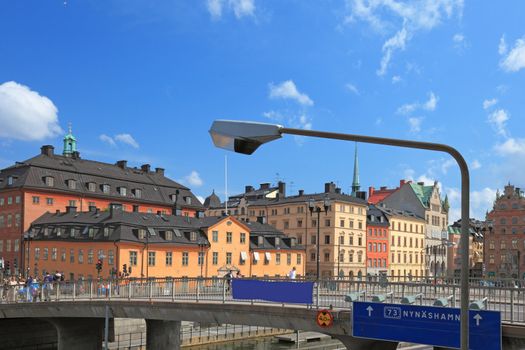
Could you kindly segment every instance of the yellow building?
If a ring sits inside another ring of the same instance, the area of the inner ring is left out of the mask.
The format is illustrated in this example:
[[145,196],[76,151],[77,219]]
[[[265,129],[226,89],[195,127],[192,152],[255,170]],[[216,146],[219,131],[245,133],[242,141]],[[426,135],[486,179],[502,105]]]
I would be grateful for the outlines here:
[[[254,196],[249,200],[242,196],[235,196],[243,206],[246,216],[245,220],[249,222],[264,222],[269,224],[286,235],[297,239],[297,244],[302,246],[306,251],[306,275],[316,276],[317,262],[317,231],[319,226],[320,246],[320,276],[325,277],[341,276],[350,277],[366,276],[366,229],[367,207],[366,201],[343,193],[332,183],[326,183],[324,193],[314,194],[306,194],[301,189],[296,196],[285,196],[284,184],[280,183],[277,194],[274,198],[269,198],[263,193],[259,196]],[[226,208],[215,205],[207,210],[206,215],[215,215]],[[235,205],[236,201],[229,201],[228,213],[242,213]],[[311,213],[309,208],[310,203],[322,209],[318,219],[317,211]],[[324,202],[327,198],[331,203],[328,211],[324,213]]]
[[378,208],[386,214],[390,223],[389,233],[390,245],[390,275],[402,278],[417,278],[425,275],[425,264],[426,260],[425,247],[425,219],[417,216],[411,212],[389,208],[379,205]]

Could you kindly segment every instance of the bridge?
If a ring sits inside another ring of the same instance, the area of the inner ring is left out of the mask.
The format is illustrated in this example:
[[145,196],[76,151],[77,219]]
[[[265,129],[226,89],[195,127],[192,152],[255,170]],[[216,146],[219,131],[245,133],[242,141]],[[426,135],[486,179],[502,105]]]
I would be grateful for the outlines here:
[[[193,279],[178,278],[170,279],[65,282],[57,283],[51,290],[48,285],[31,288],[12,287],[6,291],[5,303],[0,304],[0,331],[4,347],[19,345],[23,338],[24,346],[34,344],[44,338],[53,339],[58,345],[58,349],[101,349],[106,313],[109,319],[120,318],[138,318],[147,320],[147,349],[170,349],[179,347],[180,320],[208,323],[226,323],[321,332],[337,338],[349,349],[396,349],[397,343],[355,338],[351,336],[352,332],[351,316],[352,304],[349,300],[355,298],[362,300],[383,297],[388,302],[400,303],[403,298],[418,295],[422,296],[413,300],[416,304],[431,305],[439,298],[449,301],[449,306],[459,305],[459,286],[451,281],[441,285],[419,282],[398,282],[382,283],[371,281],[341,280],[324,280],[315,284],[311,304],[287,304],[257,300],[234,300],[224,279]],[[503,340],[505,349],[521,349],[525,343],[525,289],[513,287],[499,287],[483,285],[474,280],[470,289],[470,300],[487,300],[483,307],[501,312],[503,324]],[[328,328],[320,328],[315,321],[318,309],[330,309],[334,317],[333,325]],[[39,294],[48,301],[34,301],[34,296]]]

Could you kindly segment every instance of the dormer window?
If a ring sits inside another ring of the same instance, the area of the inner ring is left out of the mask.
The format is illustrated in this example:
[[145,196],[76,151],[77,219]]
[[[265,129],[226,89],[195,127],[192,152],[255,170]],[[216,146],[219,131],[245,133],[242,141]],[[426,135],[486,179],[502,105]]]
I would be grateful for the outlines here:
[[281,238],[277,237],[275,239],[275,246],[281,245],[280,244],[280,239]]
[[93,192],[97,191],[96,190],[96,184],[93,182],[89,182],[87,185],[88,191]]
[[88,234],[89,238],[93,238],[95,234],[95,228],[91,227],[88,230]]
[[102,192],[108,194],[110,191],[110,185],[106,184],[103,184],[102,187]]
[[62,235],[62,229],[59,227],[57,227],[56,230],[56,236],[59,237]]
[[127,188],[125,187],[119,187],[119,189],[118,190],[120,195],[122,196],[126,196],[127,194]]
[[167,230],[166,232],[165,230],[165,239],[169,241],[171,241],[173,238],[173,232],[171,230]]
[[70,231],[70,237],[73,238],[76,236],[76,230],[75,228],[71,228]]
[[196,241],[197,239],[197,232],[193,231],[191,232],[190,233],[190,241]]
[[8,176],[7,181],[7,185],[13,185],[14,181],[15,178],[12,176]]
[[142,198],[142,190],[140,189],[133,189],[132,191],[132,195],[133,194],[135,198]]
[[185,197],[185,202],[186,204],[191,205],[192,202],[192,198],[188,196],[189,197]]
[[259,236],[258,239],[258,245],[261,246],[262,246],[264,241],[264,237],[263,236]]
[[138,238],[142,240],[143,239],[144,239],[146,234],[146,230],[142,229],[139,229],[138,232]]
[[104,227],[104,237],[109,237],[110,233],[110,228],[108,227]]
[[45,227],[43,232],[44,236],[47,236],[45,237],[49,236],[49,228],[47,227]]
[[170,199],[174,204],[177,200],[177,195],[175,194],[171,194],[170,197]]
[[67,180],[67,185],[69,189],[74,189],[72,190],[76,189],[77,185],[76,187],[76,181],[72,179],[68,179],[70,180]]
[[54,185],[54,178],[50,176],[45,176],[44,179],[46,186],[51,187],[55,186]]

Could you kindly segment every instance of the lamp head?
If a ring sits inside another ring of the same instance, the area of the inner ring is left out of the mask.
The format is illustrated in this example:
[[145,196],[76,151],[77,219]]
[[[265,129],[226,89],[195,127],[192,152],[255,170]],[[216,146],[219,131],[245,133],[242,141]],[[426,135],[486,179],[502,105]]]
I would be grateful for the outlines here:
[[281,137],[281,125],[262,123],[249,122],[225,120],[217,120],[213,122],[209,132],[215,146],[221,148],[248,155],[253,153],[260,145],[272,141]]

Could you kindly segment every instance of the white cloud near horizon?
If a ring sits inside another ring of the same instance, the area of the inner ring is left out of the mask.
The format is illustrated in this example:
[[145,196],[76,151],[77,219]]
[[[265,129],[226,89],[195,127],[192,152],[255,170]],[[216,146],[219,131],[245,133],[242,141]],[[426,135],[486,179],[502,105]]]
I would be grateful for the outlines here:
[[[385,75],[395,52],[405,50],[407,44],[415,34],[420,31],[428,31],[442,23],[443,19],[450,19],[455,13],[461,18],[463,9],[463,0],[425,0],[404,2],[392,0],[346,0],[346,7],[350,14],[345,17],[345,23],[353,23],[359,20],[367,23],[376,31],[383,35],[392,29],[397,27],[394,34],[385,41],[382,47],[382,56],[379,69],[375,72],[380,76]],[[394,19],[388,20],[384,18]]]
[[253,16],[255,12],[256,8],[255,4],[255,0],[207,0],[206,3],[207,8],[213,20],[217,20],[221,18],[225,10],[233,11],[234,14],[237,19],[241,19],[242,17]]
[[[500,155],[503,156],[521,155],[525,155],[525,139],[508,138],[504,142],[498,143],[494,146],[495,151]],[[521,158],[519,161],[522,162]]]
[[197,171],[194,170],[190,172],[190,174],[185,176],[184,179],[184,183],[186,183],[190,185],[195,187],[199,187],[203,185],[203,183],[204,183],[199,174]]
[[[505,46],[505,50],[501,50],[501,41],[498,50],[502,56],[505,54],[500,62],[500,66],[504,71],[509,72],[516,72],[524,68],[525,68],[525,37],[516,40],[515,44],[505,56],[506,50],[506,44]],[[502,55],[500,52],[504,52]]]
[[269,97],[272,99],[289,99],[293,100],[302,105],[311,106],[315,103],[311,100],[309,96],[303,93],[299,92],[295,84],[292,80],[288,80],[276,85],[271,82],[269,86],[270,90]]
[[54,137],[59,135],[64,132],[59,125],[58,114],[58,109],[51,100],[26,86],[13,81],[0,84],[0,137],[25,141],[34,141]]
[[102,142],[106,143],[113,147],[117,146],[117,142],[128,145],[136,149],[140,148],[138,142],[134,139],[132,135],[127,133],[121,133],[123,134],[118,134],[113,137],[103,134],[100,135],[99,138]]

